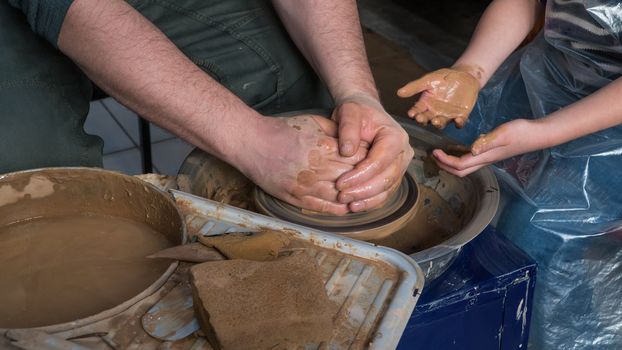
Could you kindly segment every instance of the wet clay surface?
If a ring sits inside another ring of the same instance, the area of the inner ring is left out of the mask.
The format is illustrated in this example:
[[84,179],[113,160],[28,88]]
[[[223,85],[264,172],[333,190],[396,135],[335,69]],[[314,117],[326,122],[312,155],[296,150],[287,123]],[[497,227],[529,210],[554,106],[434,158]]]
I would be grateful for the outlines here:
[[18,222],[0,228],[0,318],[0,328],[21,328],[57,324],[89,316],[115,306],[135,296],[159,278],[170,265],[170,261],[145,258],[146,256],[171,245],[165,237],[146,224],[112,216],[84,214],[37,218]]
[[297,344],[317,343],[330,340],[333,332],[333,316],[337,308],[327,297],[319,269],[315,262],[314,258],[303,252],[268,262],[241,260],[231,260],[205,263],[191,267],[195,310],[199,317],[199,321],[210,342],[215,349],[282,349]]
[[0,206],[2,206],[14,203],[24,198],[34,199],[46,197],[54,193],[54,183],[44,176],[39,175],[35,175],[30,177],[28,183],[22,188],[16,188],[13,186],[8,184],[0,186]]
[[488,134],[481,134],[476,141],[472,144],[471,151],[472,155],[476,156],[483,153],[484,149],[488,148],[488,144],[492,143],[497,137],[498,131],[504,126],[500,126],[500,127],[494,130]]
[[459,217],[444,199],[436,191],[424,186],[419,186],[419,197],[416,212],[414,218],[403,228],[382,239],[370,241],[372,243],[397,249],[407,254],[411,254],[436,245],[446,240],[459,231],[464,223],[464,219]]
[[443,68],[427,74],[420,78],[407,84],[398,90],[397,94],[401,97],[410,97],[417,94],[422,93],[421,97],[408,112],[408,116],[414,119],[421,124],[426,125],[429,121],[438,128],[444,128],[452,119],[458,128],[462,128],[475,104],[480,87],[479,79],[483,73],[482,67],[461,65],[450,68]]
[[244,259],[258,261],[265,261],[274,260],[279,256],[279,252],[289,244],[290,240],[287,234],[277,231],[267,229],[260,232],[251,233],[233,233],[217,236],[199,236],[199,241],[206,246],[214,248],[229,259]]
[[[232,205],[243,209],[254,210],[254,202],[252,198],[252,192],[255,185],[236,169],[228,164],[216,158],[200,154],[196,154],[195,159],[190,159],[183,165],[177,178],[177,184],[180,190],[185,192],[190,193],[226,204]],[[184,170],[189,174],[183,174]]]

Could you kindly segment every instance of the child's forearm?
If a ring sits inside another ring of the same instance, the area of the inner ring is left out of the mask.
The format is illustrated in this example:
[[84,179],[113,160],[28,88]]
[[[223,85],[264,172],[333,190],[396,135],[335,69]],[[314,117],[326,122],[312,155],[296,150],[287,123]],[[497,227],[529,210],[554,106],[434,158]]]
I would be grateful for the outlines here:
[[589,96],[584,98],[537,121],[547,132],[548,137],[543,141],[544,143],[542,148],[551,147],[612,127],[616,126],[622,123],[622,90],[622,77],[611,83]]
[[468,66],[473,70],[472,74],[480,81],[480,86],[484,86],[503,61],[517,48],[533,28],[543,8],[538,0],[496,0],[491,3],[482,16],[467,48],[455,65]]

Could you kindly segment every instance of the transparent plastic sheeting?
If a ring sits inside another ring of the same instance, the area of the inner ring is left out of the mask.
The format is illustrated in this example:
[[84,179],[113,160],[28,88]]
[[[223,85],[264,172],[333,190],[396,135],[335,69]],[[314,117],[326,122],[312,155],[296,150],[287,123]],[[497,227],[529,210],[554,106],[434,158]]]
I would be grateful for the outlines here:
[[[497,228],[539,262],[530,341],[530,349],[622,349],[622,126],[617,126],[549,149],[515,157],[498,163],[495,168],[507,200],[500,213]],[[540,118],[591,94],[619,77],[622,72],[622,3],[615,1],[549,0],[546,5],[546,18],[544,30],[534,41],[508,59],[480,94],[478,102],[465,129],[446,128],[449,135],[467,144],[472,143],[479,134],[489,132],[498,125],[516,118]]]

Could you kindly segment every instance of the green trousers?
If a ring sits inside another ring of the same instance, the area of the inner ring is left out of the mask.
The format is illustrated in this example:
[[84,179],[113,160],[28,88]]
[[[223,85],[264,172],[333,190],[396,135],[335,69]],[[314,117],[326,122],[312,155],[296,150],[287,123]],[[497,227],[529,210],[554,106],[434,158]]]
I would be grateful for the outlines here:
[[[128,2],[164,32],[192,61],[251,106],[267,115],[295,110],[331,107],[332,101],[326,89],[291,41],[275,13],[266,0],[229,0],[225,1],[207,0],[128,0]],[[73,62],[30,30],[22,13],[0,0],[0,116],[0,174],[25,169],[56,166],[101,166],[103,142],[99,137],[86,134],[83,129],[92,93],[92,84]]]

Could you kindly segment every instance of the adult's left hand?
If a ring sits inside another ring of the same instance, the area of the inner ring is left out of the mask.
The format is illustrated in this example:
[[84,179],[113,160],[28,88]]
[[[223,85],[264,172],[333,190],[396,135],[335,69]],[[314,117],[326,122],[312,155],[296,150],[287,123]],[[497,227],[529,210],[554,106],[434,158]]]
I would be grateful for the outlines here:
[[386,112],[377,99],[366,94],[357,94],[338,101],[337,108],[333,111],[332,118],[339,126],[338,137],[341,156],[348,157],[355,154],[362,140],[371,145],[366,158],[356,165],[354,169],[343,174],[337,181],[336,186],[339,191],[338,200],[342,203],[349,203],[349,209],[354,212],[364,211],[381,206],[399,185],[411,159],[415,153],[409,143],[409,137],[405,130]]
[[442,150],[438,149],[434,150],[432,154],[438,166],[442,169],[457,176],[462,177],[466,176],[487,165],[518,155],[541,149],[546,147],[545,143],[547,139],[546,134],[546,130],[540,120],[516,119],[501,125],[488,134],[481,135],[471,146],[471,152],[459,157],[449,155]]

